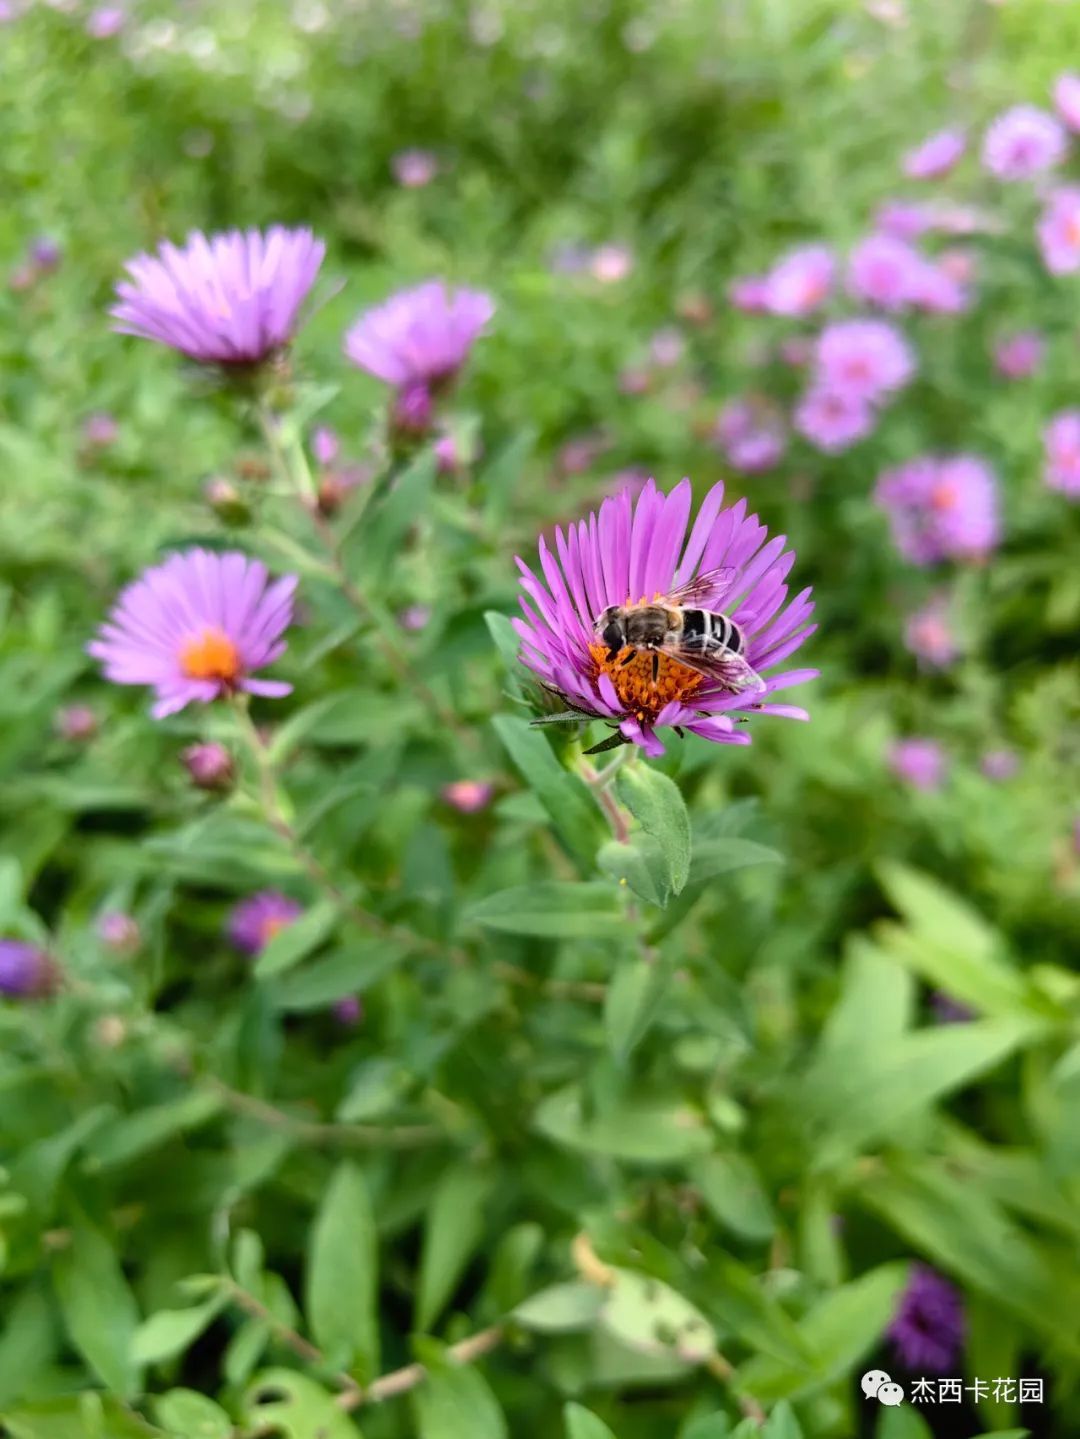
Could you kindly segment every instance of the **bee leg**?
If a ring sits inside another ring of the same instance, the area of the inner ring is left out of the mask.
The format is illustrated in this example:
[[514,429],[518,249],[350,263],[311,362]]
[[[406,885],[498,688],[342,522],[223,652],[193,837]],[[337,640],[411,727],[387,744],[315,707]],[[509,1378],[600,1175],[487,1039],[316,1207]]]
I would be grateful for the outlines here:
[[637,652],[632,648],[625,658],[621,662],[620,667],[625,667],[631,663],[636,659]]
[[652,657],[652,680],[654,685],[658,683],[660,668],[660,653],[654,650]]
[[674,731],[680,739],[685,739],[685,731],[683,727],[679,726],[674,726]]
[[616,658],[619,652],[618,648],[613,648],[609,647],[606,654],[606,660],[609,664]]

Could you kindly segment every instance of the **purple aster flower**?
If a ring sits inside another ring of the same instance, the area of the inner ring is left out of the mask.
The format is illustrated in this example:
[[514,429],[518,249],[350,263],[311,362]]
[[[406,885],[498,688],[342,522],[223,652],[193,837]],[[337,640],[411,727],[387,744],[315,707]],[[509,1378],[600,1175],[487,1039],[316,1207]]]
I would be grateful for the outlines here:
[[666,326],[655,332],[649,342],[649,354],[653,364],[661,368],[670,368],[678,364],[684,355],[686,342],[682,332],[675,326]]
[[294,336],[300,308],[312,287],[325,254],[325,246],[308,230],[275,226],[264,232],[235,230],[206,237],[201,231],[189,235],[182,249],[165,241],[154,255],[140,254],[126,264],[131,279],[117,284],[118,303],[111,312],[117,331],[157,341],[200,363],[229,367],[258,365],[284,348]]
[[1013,380],[1030,377],[1036,372],[1042,361],[1044,350],[1043,336],[1038,331],[1025,331],[1008,335],[999,340],[994,349],[994,362],[996,370],[1005,378]]
[[634,263],[633,253],[627,247],[617,244],[606,244],[596,248],[589,261],[589,269],[594,279],[604,284],[618,283],[627,278],[632,271]]
[[398,184],[405,188],[423,188],[433,181],[438,173],[438,161],[433,152],[418,148],[409,148],[396,153],[391,160],[391,167],[394,177]]
[[931,313],[957,314],[969,309],[972,297],[967,287],[975,273],[974,259],[966,250],[954,249],[942,253],[936,262],[926,261],[913,279],[911,302],[915,308]]
[[87,417],[82,426],[82,440],[87,447],[93,449],[104,449],[114,444],[119,437],[119,426],[114,416],[105,412],[95,412]]
[[874,228],[877,233],[902,240],[912,240],[935,226],[933,208],[925,202],[894,199],[883,202],[874,214]]
[[48,273],[57,269],[61,262],[63,253],[59,244],[53,239],[47,236],[40,236],[31,243],[29,254],[30,262],[39,273]]
[[1058,114],[1068,128],[1075,132],[1080,132],[1080,76],[1074,73],[1063,73],[1056,81],[1053,88],[1053,99]]
[[921,666],[931,669],[945,669],[958,657],[959,649],[949,616],[947,597],[938,595],[908,618],[904,631],[904,641],[907,648],[916,658]]
[[[650,479],[634,503],[628,490],[605,500],[597,514],[555,533],[555,553],[540,539],[541,580],[520,560],[523,618],[513,622],[522,644],[521,659],[571,709],[606,720],[653,757],[664,752],[658,730],[683,728],[718,743],[748,744],[751,738],[734,724],[756,712],[806,720],[805,709],[771,701],[773,694],[816,676],[814,670],[775,671],[812,634],[810,589],[788,601],[787,577],[796,558],[780,536],[766,542],[767,528],[747,513],[745,500],[723,509],[723,484],[716,484],[707,495],[687,536],[692,500],[691,482],[685,479],[664,496]],[[625,646],[614,656],[597,627],[605,609],[660,597],[675,598],[693,584],[694,604],[728,614],[741,631],[743,670],[722,678],[701,673],[665,654]]]
[[747,313],[764,313],[768,308],[768,276],[747,276],[736,278],[729,283],[727,294],[732,307]]
[[935,990],[930,997],[930,1004],[938,1024],[947,1024],[968,1023],[976,1018],[975,1011],[965,1004],[940,990]]
[[902,387],[911,379],[915,371],[915,358],[910,346],[900,331],[885,320],[852,319],[836,322],[826,327],[819,336],[815,359],[818,380],[825,389],[857,401],[873,402]]
[[152,686],[157,696],[151,712],[156,719],[175,713],[194,701],[206,702],[239,691],[276,698],[291,692],[290,684],[253,678],[255,672],[279,658],[286,646],[281,638],[291,621],[297,577],[289,575],[272,583],[263,564],[238,552],[218,553],[196,548],[171,555],[124,589],[97,638],[87,648],[89,654],[103,662],[105,677],[116,683]]
[[55,989],[58,977],[56,967],[46,953],[36,945],[14,939],[0,939],[0,996],[23,999],[44,997]]
[[228,936],[237,949],[251,957],[257,956],[280,931],[296,920],[303,911],[302,906],[296,901],[276,890],[263,890],[236,904],[230,914],[227,923]]
[[126,22],[126,13],[120,6],[102,5],[92,10],[86,21],[86,32],[92,38],[101,40],[113,37],[123,29]]
[[322,466],[332,465],[340,453],[340,440],[335,430],[325,425],[320,425],[313,430],[311,441],[311,450],[316,463]]
[[466,360],[473,345],[494,314],[494,303],[486,293],[468,289],[450,290],[442,281],[434,280],[396,294],[380,306],[364,312],[345,335],[345,353],[353,363],[395,388],[402,402],[407,394],[428,394],[450,384]]
[[198,788],[209,791],[224,791],[230,789],[235,779],[235,767],[232,755],[226,747],[218,742],[204,742],[190,745],[181,753],[181,760],[188,772],[194,785]]
[[786,436],[782,420],[771,405],[742,398],[730,401],[720,410],[713,435],[733,469],[746,474],[767,472],[779,462],[786,449]]
[[72,742],[84,742],[94,737],[98,729],[98,718],[96,713],[90,706],[83,704],[75,704],[61,708],[54,721],[57,734],[63,739]]
[[794,428],[816,448],[827,454],[839,453],[850,448],[873,432],[877,416],[873,407],[867,400],[819,384],[811,387],[798,403],[793,416]]
[[1073,499],[1080,499],[1080,410],[1067,410],[1056,415],[1044,429],[1043,436],[1046,458],[1044,473],[1045,482],[1050,488],[1061,492]]
[[1045,208],[1037,224],[1037,236],[1044,263],[1050,274],[1075,273],[1080,267],[1080,189],[1072,186],[1055,187],[1049,194]]
[[423,630],[431,620],[432,614],[430,606],[419,604],[413,604],[402,610],[397,617],[402,628],[409,632],[418,632]]
[[916,737],[897,741],[889,749],[887,759],[889,766],[897,777],[915,789],[929,791],[938,789],[943,782],[946,766],[944,753],[940,745],[932,739]]
[[975,456],[962,455],[947,457],[922,457],[880,474],[874,500],[888,513],[895,543],[901,554],[914,564],[925,566],[947,559],[975,561],[986,559],[1000,540],[997,481],[991,468]]
[[475,813],[487,807],[494,795],[494,786],[491,782],[463,779],[448,783],[441,789],[441,797],[448,805],[464,814]]
[[943,1373],[955,1368],[963,1351],[966,1334],[966,1325],[962,1297],[956,1287],[929,1266],[915,1265],[887,1332],[902,1362],[913,1372]]
[[807,316],[817,309],[828,299],[834,283],[836,266],[832,252],[826,246],[810,245],[794,249],[780,259],[765,277],[764,308],[774,314],[795,317]]
[[1032,105],[1022,104],[1013,107],[998,116],[990,125],[984,138],[982,156],[983,166],[1000,180],[1013,181],[1029,179],[1057,165],[1064,158],[1068,143],[1066,132],[1058,120],[1048,112]]
[[1020,761],[1015,751],[1007,748],[999,748],[985,752],[980,762],[980,770],[985,778],[997,782],[1008,780],[1018,772]]
[[854,247],[849,256],[847,282],[850,293],[856,298],[884,310],[895,312],[902,310],[912,303],[928,262],[908,241],[887,234],[873,234]]
[[97,934],[103,945],[108,949],[119,955],[131,955],[139,949],[141,942],[141,933],[137,921],[129,914],[117,910],[101,914],[96,926]]
[[966,148],[966,136],[961,130],[945,129],[932,135],[919,145],[905,154],[902,164],[903,173],[907,178],[915,180],[928,180],[944,176],[952,170],[962,157]]

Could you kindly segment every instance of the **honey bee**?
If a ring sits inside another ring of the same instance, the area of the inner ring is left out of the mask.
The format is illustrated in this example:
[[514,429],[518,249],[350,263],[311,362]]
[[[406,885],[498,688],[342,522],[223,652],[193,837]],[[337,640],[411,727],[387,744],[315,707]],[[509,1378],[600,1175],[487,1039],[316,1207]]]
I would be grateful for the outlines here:
[[659,680],[661,656],[666,656],[731,693],[761,693],[767,686],[744,658],[745,636],[733,619],[716,609],[700,607],[705,599],[715,606],[733,584],[737,571],[727,567],[704,572],[656,602],[607,607],[594,622],[596,638],[607,647],[607,661],[613,661],[623,649],[630,649],[620,664],[629,664],[642,652],[651,652],[653,683]]

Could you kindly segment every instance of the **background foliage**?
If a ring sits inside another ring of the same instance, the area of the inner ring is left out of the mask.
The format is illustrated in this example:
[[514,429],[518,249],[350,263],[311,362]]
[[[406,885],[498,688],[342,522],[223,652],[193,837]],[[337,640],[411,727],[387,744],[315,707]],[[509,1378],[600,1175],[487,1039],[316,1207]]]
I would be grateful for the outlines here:
[[[628,466],[705,488],[724,472],[707,433],[720,402],[751,387],[790,399],[792,382],[770,347],[792,328],[727,307],[725,286],[802,238],[848,245],[897,186],[900,152],[940,122],[982,123],[1003,104],[1043,97],[1080,42],[1080,13],[1049,1],[860,7],[817,0],[322,5],[236,0],[131,11],[120,37],[91,39],[78,12],[34,6],[0,29],[1,255],[14,279],[0,299],[0,554],[5,583],[0,651],[0,926],[49,945],[66,978],[54,998],[2,1009],[0,1414],[14,1439],[174,1435],[355,1439],[721,1439],[730,1434],[910,1439],[987,1430],[1073,1435],[1080,1420],[1077,900],[1077,510],[1041,485],[1040,429],[1080,377],[1072,284],[1048,279],[1035,257],[1024,200],[994,193],[1007,225],[982,243],[979,301],[968,314],[912,325],[922,375],[869,442],[834,460],[797,445],[774,473],[730,481],[793,544],[820,603],[810,726],[758,721],[747,751],[689,741],[619,779],[618,800],[635,816],[631,862],[580,777],[580,739],[528,728],[503,617],[515,611],[514,553],[531,556],[539,529],[587,510]],[[302,335],[296,361],[351,458],[363,460],[385,396],[341,359],[340,335],[358,308],[431,273],[482,284],[498,298],[497,324],[475,352],[454,421],[481,452],[464,474],[440,477],[425,454],[374,511],[336,519],[343,567],[369,600],[375,627],[355,614],[307,516],[259,478],[260,437],[224,396],[197,390],[170,353],[110,334],[105,310],[123,259],[168,233],[276,220],[310,224],[330,245],[331,295]],[[195,711],[154,726],[141,694],[105,689],[82,650],[118,586],[172,542],[227,538],[303,575],[304,615],[282,667],[295,696],[261,708],[288,825],[271,827],[243,783],[225,799],[192,790],[178,753],[230,721]],[[1006,541],[993,563],[954,578],[964,655],[945,674],[921,674],[902,642],[903,618],[936,583],[899,560],[869,496],[881,466],[937,446],[982,453],[1001,477]],[[875,1410],[857,1392],[863,1368],[897,1368],[884,1333],[913,1258],[934,1264],[965,1292],[968,1376],[1045,1375],[1043,1409]],[[287,890],[307,909],[251,966],[221,933],[230,905],[267,885]],[[885,762],[893,738],[933,735],[948,752],[947,782],[927,794],[901,785]],[[1048,333],[1049,362],[1020,389],[995,377],[988,351],[1000,332],[1035,326]],[[618,381],[665,325],[681,324],[687,350],[636,395]],[[612,285],[552,262],[566,247],[626,246],[631,273]],[[442,173],[417,191],[394,184],[391,157],[409,145],[435,150]],[[202,497],[210,475],[236,483],[251,522],[231,530]],[[37,235],[61,243],[59,268],[23,286],[14,274]],[[133,955],[102,943],[96,924],[110,910],[133,914],[142,937]],[[495,784],[491,806],[463,815],[440,792],[463,777]],[[98,732],[79,743],[56,734],[58,708],[92,704]],[[1021,764],[1005,784],[983,777],[979,759],[1006,744]],[[117,417],[116,443],[88,447],[83,422],[98,410]],[[970,1023],[935,1024],[932,989],[967,1006]],[[344,1028],[329,1006],[359,994],[363,1020]],[[415,633],[394,618],[419,603],[432,619]],[[965,198],[990,199],[972,166]],[[634,863],[634,903],[614,881]]]

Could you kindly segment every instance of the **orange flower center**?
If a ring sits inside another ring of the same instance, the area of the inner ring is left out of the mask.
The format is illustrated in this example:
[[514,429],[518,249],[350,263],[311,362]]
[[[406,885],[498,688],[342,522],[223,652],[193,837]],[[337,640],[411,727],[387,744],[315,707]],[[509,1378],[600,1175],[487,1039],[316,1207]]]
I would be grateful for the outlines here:
[[930,495],[930,506],[937,511],[948,511],[955,507],[959,500],[959,493],[955,485],[944,481],[934,487]]
[[186,641],[181,647],[180,662],[182,670],[188,678],[202,680],[216,680],[226,684],[233,682],[241,672],[240,656],[234,643],[224,632],[216,628],[206,628],[198,635]]
[[609,659],[607,647],[600,642],[588,646],[598,674],[608,674],[620,701],[627,713],[634,713],[640,722],[652,721],[669,701],[685,702],[701,686],[703,677],[697,672],[662,653],[644,650],[636,651],[630,646],[623,647],[614,658]]
[[1065,228],[1066,240],[1068,244],[1074,248],[1080,247],[1080,216],[1073,215],[1066,223]]
[[289,925],[292,921],[287,917],[273,916],[265,919],[260,927],[260,938],[263,945],[267,945],[275,936]]

